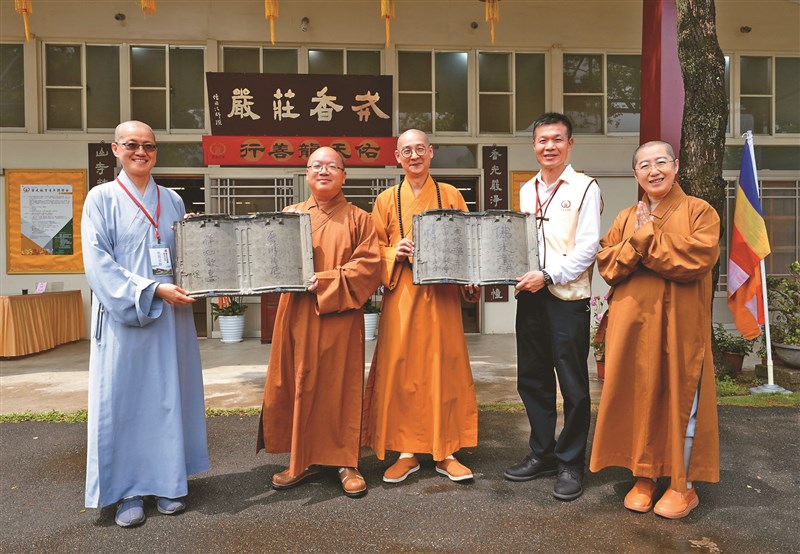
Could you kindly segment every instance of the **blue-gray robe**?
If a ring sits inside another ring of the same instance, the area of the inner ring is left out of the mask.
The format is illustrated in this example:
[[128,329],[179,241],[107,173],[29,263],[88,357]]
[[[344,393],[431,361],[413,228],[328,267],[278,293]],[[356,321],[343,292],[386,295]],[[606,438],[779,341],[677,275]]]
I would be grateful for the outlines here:
[[[191,305],[172,306],[154,295],[157,283],[173,283],[172,276],[153,276],[148,248],[156,243],[155,228],[116,181],[94,187],[86,196],[81,225],[84,262],[87,279],[93,291],[89,391],[87,466],[85,507],[104,507],[130,495],[153,495],[172,498],[185,496],[188,491],[187,476],[208,469],[202,370]],[[161,187],[160,243],[170,248],[174,267],[175,244],[172,223],[184,217],[184,205],[177,193]],[[143,198],[123,171],[119,178],[155,219],[157,204],[156,182],[150,179]]]

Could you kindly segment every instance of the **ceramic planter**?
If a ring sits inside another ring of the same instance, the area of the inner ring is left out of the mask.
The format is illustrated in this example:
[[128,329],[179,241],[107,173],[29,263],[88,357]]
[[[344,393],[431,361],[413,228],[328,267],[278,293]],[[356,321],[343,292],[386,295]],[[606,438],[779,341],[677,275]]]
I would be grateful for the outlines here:
[[219,316],[218,318],[222,344],[223,343],[237,343],[242,341],[245,321],[245,315],[233,315],[231,316]]

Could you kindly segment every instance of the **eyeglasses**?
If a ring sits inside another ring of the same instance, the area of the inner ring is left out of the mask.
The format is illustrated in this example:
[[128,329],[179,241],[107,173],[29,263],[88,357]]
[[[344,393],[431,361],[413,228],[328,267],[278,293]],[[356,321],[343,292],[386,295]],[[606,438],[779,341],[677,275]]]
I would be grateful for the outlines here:
[[675,160],[660,159],[651,164],[647,163],[634,168],[634,171],[648,173],[654,168],[659,171],[663,171],[669,163],[674,163]]
[[334,172],[339,171],[345,169],[337,165],[333,162],[328,163],[324,164],[319,162],[315,162],[312,164],[306,167],[312,171],[312,172],[317,173],[321,172],[324,167],[329,172]]
[[116,142],[117,145],[124,147],[126,151],[133,152],[137,152],[141,147],[145,152],[150,153],[155,152],[158,148],[156,144],[149,143],[141,144],[134,142]]
[[400,155],[405,158],[411,158],[414,153],[421,157],[425,155],[429,148],[429,145],[419,144],[413,147],[408,146],[400,150]]

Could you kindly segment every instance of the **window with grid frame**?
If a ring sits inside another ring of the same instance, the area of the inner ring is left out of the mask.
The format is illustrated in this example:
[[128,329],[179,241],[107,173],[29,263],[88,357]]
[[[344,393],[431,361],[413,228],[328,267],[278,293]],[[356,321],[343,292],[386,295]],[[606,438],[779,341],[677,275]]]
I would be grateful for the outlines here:
[[1,43],[0,48],[0,74],[2,78],[0,82],[0,128],[9,129],[21,129],[25,127],[25,101],[24,78],[24,46],[20,43]]
[[[295,48],[279,48],[235,46],[222,46],[222,65],[225,72],[254,72],[295,74],[299,73],[298,60],[302,50]],[[344,49],[318,49],[310,48],[306,50],[307,58],[307,74],[369,75],[382,75],[382,58],[380,50]]]
[[205,48],[198,46],[152,45],[132,45],[129,50],[130,60],[130,94],[131,118],[145,122],[154,129],[172,131],[202,131],[205,127],[205,64],[204,60]]
[[114,45],[75,43],[46,43],[43,48],[45,121],[46,129],[62,131],[82,131],[98,129],[113,129],[120,121],[120,46]]
[[755,135],[767,135],[800,134],[800,57],[778,56],[739,56],[739,111],[738,115],[739,131],[752,130]]
[[482,52],[477,53],[478,59],[478,134],[522,134],[529,133],[536,118],[545,111],[545,55],[541,53],[505,52]]
[[[800,180],[760,180],[762,211],[770,244],[771,254],[764,259],[767,274],[780,276],[789,274],[788,266],[793,261],[800,259]],[[726,206],[722,221],[725,236],[721,244],[719,291],[727,291],[727,264],[734,212],[737,186],[737,179],[728,179],[726,190]]]
[[398,129],[400,133],[412,128],[436,134],[455,134],[466,135],[469,130],[468,105],[468,89],[469,53],[465,51],[399,51],[397,68],[398,98]]
[[563,58],[563,100],[564,112],[573,122],[573,132],[577,134],[594,134],[639,133],[641,105],[640,99],[641,56],[637,54],[573,53],[564,53]]

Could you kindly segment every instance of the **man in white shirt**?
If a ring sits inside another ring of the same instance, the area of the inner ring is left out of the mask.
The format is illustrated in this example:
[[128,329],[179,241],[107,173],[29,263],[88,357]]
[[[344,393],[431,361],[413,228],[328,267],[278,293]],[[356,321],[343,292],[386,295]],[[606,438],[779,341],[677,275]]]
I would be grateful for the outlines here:
[[[518,391],[525,406],[531,426],[530,447],[532,452],[519,463],[508,468],[503,475],[513,481],[527,481],[541,476],[557,474],[553,497],[567,501],[578,498],[583,492],[582,483],[590,418],[588,367],[590,312],[589,307],[591,272],[598,249],[600,234],[601,193],[596,181],[574,170],[567,162],[573,143],[571,122],[562,113],[546,113],[533,123],[533,146],[541,171],[520,189],[520,210],[536,216],[541,270],[529,272],[518,278],[516,326],[518,369]],[[564,401],[564,427],[556,441],[556,375]]]

